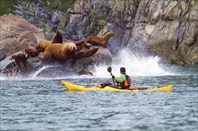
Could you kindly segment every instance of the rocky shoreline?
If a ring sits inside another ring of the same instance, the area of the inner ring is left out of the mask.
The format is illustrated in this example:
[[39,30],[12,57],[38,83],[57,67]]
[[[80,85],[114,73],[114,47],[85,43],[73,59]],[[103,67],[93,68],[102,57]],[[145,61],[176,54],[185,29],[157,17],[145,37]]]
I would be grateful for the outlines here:
[[[107,0],[76,0],[74,4],[72,4],[70,8],[63,8],[59,10],[55,8],[51,8],[44,3],[37,0],[32,1],[18,0],[15,6],[15,14],[22,17],[29,22],[37,27],[42,33],[40,38],[50,40],[57,30],[58,30],[62,33],[64,41],[71,40],[76,41],[84,39],[92,35],[102,35],[109,31],[114,32],[114,36],[109,41],[107,48],[111,53],[106,56],[115,55],[122,48],[129,48],[134,53],[142,53],[161,57],[162,62],[166,63],[182,65],[192,65],[198,63],[198,10],[198,0],[192,0],[175,1],[169,0]],[[1,32],[1,43],[0,55],[1,59],[10,54],[20,50],[20,47],[12,47],[16,49],[6,49],[3,47],[10,42],[5,42],[9,36],[4,37],[4,32]],[[59,0],[59,5],[63,4],[64,0]],[[20,46],[24,45],[17,41]],[[10,24],[15,22],[10,20]],[[6,28],[5,26],[1,26],[1,28]]]
[[122,47],[128,46],[132,51],[134,50],[147,52],[161,57],[163,62],[167,63],[183,65],[192,65],[198,63],[198,39],[197,41],[198,33],[198,0],[192,0],[175,1],[169,0],[107,0],[77,0],[69,9],[62,11],[50,9],[44,4],[37,2],[32,2],[21,0],[18,1],[16,14],[21,15],[31,23],[44,30],[44,31],[48,38],[52,37],[52,35],[57,29],[62,32],[65,40],[67,39],[78,40],[85,38],[90,35],[99,35],[103,34],[107,31],[113,31],[115,35],[114,39],[110,40],[110,44],[108,48],[114,54]]
[[109,64],[112,62],[112,56],[110,52],[106,47],[108,43],[108,40],[115,34],[112,32],[108,32],[101,36],[90,36],[85,39],[78,41],[71,40],[67,41],[63,41],[63,36],[58,30],[51,40],[46,40],[43,31],[22,18],[12,14],[6,15],[0,16],[0,22],[1,26],[0,28],[2,35],[0,36],[1,44],[1,51],[0,53],[1,59],[0,63],[1,65],[0,69],[1,73],[11,76],[15,76],[20,75],[25,76],[38,69],[46,65],[55,65],[59,68],[54,68],[54,66],[48,68],[39,73],[40,76],[47,76],[53,73],[48,72],[56,72],[58,71],[65,75],[69,74],[92,75],[94,74],[88,70],[91,66],[104,63]]

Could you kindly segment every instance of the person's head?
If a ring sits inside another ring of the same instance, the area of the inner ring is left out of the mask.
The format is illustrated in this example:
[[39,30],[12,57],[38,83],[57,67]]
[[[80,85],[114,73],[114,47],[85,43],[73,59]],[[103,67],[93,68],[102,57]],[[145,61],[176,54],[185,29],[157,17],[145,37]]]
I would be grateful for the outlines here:
[[121,67],[120,69],[120,73],[123,74],[127,73],[126,72],[125,67]]

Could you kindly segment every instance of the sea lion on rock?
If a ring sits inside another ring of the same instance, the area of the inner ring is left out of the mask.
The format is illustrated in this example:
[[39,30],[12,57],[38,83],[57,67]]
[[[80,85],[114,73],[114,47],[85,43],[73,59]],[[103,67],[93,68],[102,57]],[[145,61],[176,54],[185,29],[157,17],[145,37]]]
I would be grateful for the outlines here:
[[79,44],[75,45],[77,46],[77,51],[76,51],[74,56],[73,59],[74,61],[81,58],[88,57],[92,56],[93,55],[97,52],[98,48],[99,47],[93,46],[92,45],[92,44],[85,42],[83,44]]
[[27,58],[31,57],[35,57],[39,55],[39,53],[36,48],[32,43],[29,43],[27,47],[26,49],[25,47],[25,51],[28,56],[27,57]]
[[11,56],[11,59],[14,59],[21,72],[24,73],[30,71],[32,67],[31,66],[27,61],[27,58],[26,53],[20,51],[15,53]]
[[101,36],[88,36],[86,40],[85,41],[92,44],[92,45],[97,46],[101,46],[105,48],[106,48],[107,44],[108,41],[110,37],[114,35],[114,33],[112,32],[107,32],[105,35]]
[[51,41],[52,45],[54,43],[63,43],[63,39],[62,35],[60,31],[57,31],[55,35],[52,37]]
[[54,43],[58,43],[62,44],[63,43],[63,39],[62,35],[58,30],[55,35],[54,35],[50,41],[48,40],[40,40],[36,46],[36,49],[40,52],[44,52],[45,49],[50,45]]
[[47,40],[40,40],[38,44],[36,46],[37,51],[42,52],[44,52],[47,47],[52,44],[51,41]]
[[89,57],[95,54],[98,50],[98,48],[96,47],[92,47],[94,48],[85,49],[81,50],[83,51],[83,54],[78,58]]
[[20,51],[15,53],[11,56],[11,59],[13,59],[17,62],[22,61],[20,62],[26,63],[27,61],[27,57],[25,53]]
[[72,42],[68,43],[60,44],[58,43],[52,44],[47,47],[44,52],[44,59],[47,61],[51,61],[55,60],[60,61],[65,61],[71,59],[72,59],[72,58],[77,50],[77,49],[76,45]]

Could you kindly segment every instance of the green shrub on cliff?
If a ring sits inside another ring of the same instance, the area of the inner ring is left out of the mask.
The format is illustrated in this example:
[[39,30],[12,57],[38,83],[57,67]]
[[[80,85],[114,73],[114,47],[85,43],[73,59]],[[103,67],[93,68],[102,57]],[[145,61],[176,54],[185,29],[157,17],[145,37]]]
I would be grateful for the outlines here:
[[8,14],[9,13],[13,13],[15,9],[14,5],[16,2],[16,0],[0,0],[0,15]]
[[49,1],[50,0],[46,1],[48,7],[52,9],[57,9],[61,11],[65,11],[66,10],[73,5],[76,1],[77,0],[53,0]]
[[106,16],[99,14],[98,14],[94,12],[95,13],[90,13],[89,15],[92,19],[97,20],[105,20],[106,18]]
[[119,5],[118,6],[119,11],[122,13],[124,12],[125,5],[125,1],[121,1]]
[[149,22],[151,25],[156,25],[157,23],[157,19],[152,18]]

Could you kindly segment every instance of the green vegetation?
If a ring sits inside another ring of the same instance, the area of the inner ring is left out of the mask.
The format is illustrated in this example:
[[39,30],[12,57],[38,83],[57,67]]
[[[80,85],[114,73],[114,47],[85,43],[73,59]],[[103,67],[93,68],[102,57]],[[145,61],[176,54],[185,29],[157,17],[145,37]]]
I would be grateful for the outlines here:
[[[75,0],[26,0],[29,2],[37,2],[42,3],[48,7],[50,9],[56,9],[61,11],[65,11],[70,7],[77,1]],[[16,4],[17,0],[0,0],[0,15],[2,15],[10,13],[14,13],[15,9],[14,5]]]
[[118,7],[119,10],[122,14],[124,12],[125,6],[125,1],[121,1]]
[[89,15],[92,19],[99,20],[105,20],[106,17],[104,15],[98,14],[97,15],[94,11],[94,13],[90,13]]
[[104,26],[103,25],[95,24],[91,30],[90,33],[91,34],[96,36],[99,32]]
[[153,18],[149,21],[151,25],[156,25],[157,23],[157,19],[156,19]]
[[126,7],[125,8],[125,4],[126,0],[118,0],[120,1],[115,2],[117,1],[110,1],[108,4],[109,7],[113,8],[116,3],[117,6],[118,12],[119,10],[122,14],[123,13]]
[[76,1],[77,0],[50,0],[52,1],[48,0],[45,2],[50,9],[57,9],[61,11],[65,11],[66,10],[73,5]]
[[109,7],[113,7],[115,3],[113,2],[115,1],[111,1],[108,3]]
[[9,14],[10,13],[14,13],[15,8],[14,5],[15,4],[17,0],[0,0],[0,15]]

